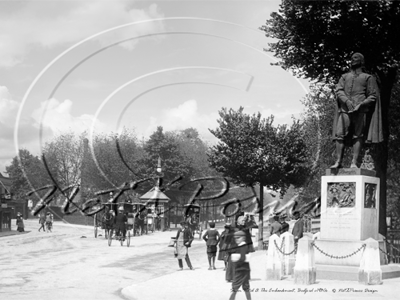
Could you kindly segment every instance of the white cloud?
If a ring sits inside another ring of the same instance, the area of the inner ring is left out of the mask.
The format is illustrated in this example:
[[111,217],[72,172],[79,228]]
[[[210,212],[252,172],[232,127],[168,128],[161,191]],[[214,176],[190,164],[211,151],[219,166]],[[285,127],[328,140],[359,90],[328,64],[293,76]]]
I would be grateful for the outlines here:
[[[46,101],[41,102],[40,107],[36,109],[32,112],[32,116],[36,123],[41,125],[45,128],[51,129],[53,133],[56,133],[66,131],[72,131],[78,133],[80,133],[86,130],[89,131],[93,123],[94,117],[93,115],[83,114],[76,117],[71,114],[73,102],[71,100],[67,99],[61,102],[58,100],[53,98]],[[95,126],[96,130],[103,130],[107,127],[103,123],[96,119]]]
[[199,132],[202,137],[206,139],[213,140],[213,135],[209,132],[208,128],[213,129],[217,127],[218,113],[204,114],[200,114],[198,111],[197,101],[193,99],[187,101],[176,107],[165,110],[162,112],[162,116],[160,118],[150,117],[150,125],[146,131],[146,135],[148,136],[156,130],[157,126],[162,126],[165,131],[182,130],[191,127],[196,128]]
[[[34,1],[26,3],[11,13],[0,13],[0,28],[8,28],[0,34],[0,66],[10,67],[22,61],[25,55],[35,46],[50,47],[66,44],[72,44],[99,32],[120,25],[144,20],[162,18],[163,14],[159,12],[155,4],[150,5],[147,9],[137,9],[129,7],[129,3],[124,1],[116,0],[114,1]],[[163,26],[162,22],[147,22],[139,25],[130,26],[101,36],[97,39],[102,45],[119,40],[161,30]],[[131,49],[136,45],[137,40],[121,44],[123,48]]]
[[[52,99],[41,103],[40,107],[22,116],[17,127],[18,131],[18,148],[23,148],[28,150],[35,155],[40,155],[39,134],[39,124],[42,123],[42,141],[45,141],[58,133],[65,131],[72,131],[78,134],[89,129],[92,124],[94,119],[93,115],[84,114],[77,116],[73,116],[71,112],[73,107],[71,100],[65,100],[61,102],[56,99]],[[16,126],[16,117],[21,104],[17,101],[13,100],[8,88],[4,86],[0,86],[0,149],[2,150],[0,154],[0,172],[4,172],[6,165],[9,165],[13,157],[18,154],[14,146],[14,130]],[[107,130],[106,125],[98,120],[95,122],[95,129],[103,131]]]

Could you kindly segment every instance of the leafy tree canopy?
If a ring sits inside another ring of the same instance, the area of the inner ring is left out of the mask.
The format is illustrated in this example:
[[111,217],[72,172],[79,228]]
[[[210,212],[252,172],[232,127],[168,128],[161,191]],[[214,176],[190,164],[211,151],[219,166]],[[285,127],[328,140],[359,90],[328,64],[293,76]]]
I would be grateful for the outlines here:
[[296,75],[319,80],[336,80],[348,66],[349,59],[352,52],[360,52],[365,56],[367,69],[373,72],[381,71],[384,73],[397,66],[400,60],[400,44],[395,38],[400,30],[400,3],[396,1],[347,1],[341,0],[309,1],[283,0],[279,12],[273,12],[270,19],[260,29],[264,31],[267,37],[279,39],[269,44],[266,50],[274,52],[276,57],[282,59],[278,64],[282,67],[293,71]]
[[273,126],[273,116],[263,119],[260,113],[251,116],[244,113],[242,107],[237,110],[223,108],[220,112],[219,128],[209,131],[220,140],[215,146],[211,147],[209,154],[209,162],[217,171],[230,178],[236,183],[251,186],[258,183],[283,192],[292,184],[299,187],[308,175],[307,154],[302,132],[302,127],[299,122],[294,122],[290,128],[284,125]]

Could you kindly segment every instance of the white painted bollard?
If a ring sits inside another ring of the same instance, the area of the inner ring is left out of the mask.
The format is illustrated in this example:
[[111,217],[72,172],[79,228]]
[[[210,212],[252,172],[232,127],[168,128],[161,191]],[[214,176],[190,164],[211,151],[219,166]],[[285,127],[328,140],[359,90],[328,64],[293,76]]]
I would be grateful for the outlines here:
[[366,246],[363,253],[360,264],[359,273],[359,283],[371,285],[375,285],[382,284],[382,272],[380,264],[379,242],[369,237],[365,242]]
[[295,263],[294,243],[294,239],[293,235],[289,232],[286,232],[282,234],[280,238],[284,241],[283,244],[284,244],[283,251],[286,254],[290,254],[288,255],[283,255],[283,274],[286,275],[292,275]]
[[294,283],[297,284],[308,285],[316,283],[316,269],[315,264],[314,249],[312,245],[312,238],[307,236],[303,236],[299,241],[297,250],[296,259],[294,270]]
[[312,239],[315,240],[320,238],[320,232],[317,232],[313,234]]
[[269,244],[268,248],[267,257],[266,271],[267,275],[266,276],[266,280],[281,280],[283,276],[283,263],[282,256],[278,249],[277,250],[276,243],[280,248],[281,246],[281,241],[280,237],[275,234],[269,237]]

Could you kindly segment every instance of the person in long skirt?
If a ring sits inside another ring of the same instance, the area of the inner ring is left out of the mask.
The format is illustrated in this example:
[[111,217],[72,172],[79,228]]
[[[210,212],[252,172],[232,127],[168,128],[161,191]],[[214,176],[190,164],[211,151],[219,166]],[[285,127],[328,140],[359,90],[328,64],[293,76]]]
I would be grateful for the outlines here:
[[225,240],[226,246],[226,253],[227,255],[225,257],[227,264],[225,276],[226,281],[228,282],[232,282],[234,274],[234,266],[231,260],[231,254],[234,252],[236,245],[233,237],[235,232],[235,228],[230,226],[227,236]]
[[176,258],[178,259],[179,270],[183,270],[183,264],[182,259],[184,258],[190,270],[194,270],[190,261],[189,255],[188,252],[188,248],[191,247],[191,244],[193,240],[193,235],[186,222],[181,222],[180,224],[180,228],[177,233],[176,238],[176,250],[177,254]]
[[217,246],[219,242],[219,238],[220,236],[219,232],[215,228],[215,223],[210,221],[209,225],[210,227],[206,232],[203,237],[203,238],[206,242],[207,248],[207,253],[209,265],[209,269],[207,270],[216,270],[215,264],[215,260],[217,251]]
[[20,212],[18,212],[16,218],[17,231],[20,232],[24,232],[24,224],[23,220],[22,215]]
[[229,232],[230,226],[229,222],[228,224],[227,222],[224,227],[224,231],[221,233],[220,238],[219,246],[219,250],[217,258],[219,260],[224,261],[224,271],[226,271],[227,265],[227,260],[228,254],[226,250],[227,250],[228,245],[226,240],[227,240]]

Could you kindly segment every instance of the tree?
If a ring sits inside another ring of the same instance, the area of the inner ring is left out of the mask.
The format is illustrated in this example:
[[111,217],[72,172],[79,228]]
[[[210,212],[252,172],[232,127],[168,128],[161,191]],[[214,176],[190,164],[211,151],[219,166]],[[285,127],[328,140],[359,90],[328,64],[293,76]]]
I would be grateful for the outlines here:
[[400,29],[400,3],[396,1],[347,1],[341,0],[309,1],[283,0],[279,12],[271,13],[271,18],[260,29],[264,31],[267,37],[276,38],[276,42],[269,43],[266,51],[272,51],[280,60],[277,64],[285,69],[290,70],[296,75],[320,81],[331,82],[336,82],[348,64],[351,52],[361,52],[365,57],[367,71],[375,75],[379,84],[382,108],[383,130],[385,141],[377,145],[376,166],[377,175],[381,178],[379,232],[386,236],[386,181],[388,154],[388,143],[390,132],[388,115],[390,106],[391,92],[396,76],[400,59],[400,45],[396,37]]
[[163,176],[167,182],[172,180],[181,174],[184,178],[188,178],[193,172],[190,162],[180,151],[178,144],[173,133],[163,132],[163,129],[160,125],[155,132],[150,136],[148,141],[145,142],[144,148],[146,155],[144,162],[146,168],[145,172],[146,176],[159,176],[156,172],[158,157],[160,157],[162,162]]
[[22,200],[27,198],[26,194],[31,191],[52,183],[50,178],[40,158],[31,154],[28,150],[24,149],[19,149],[19,155],[13,158],[11,164],[8,166],[6,166],[6,171],[8,175],[12,180],[11,191],[15,198]]
[[263,120],[260,113],[251,116],[244,113],[242,106],[237,110],[223,108],[220,112],[219,128],[209,131],[220,140],[216,145],[211,147],[209,154],[209,161],[212,167],[225,176],[229,177],[235,184],[244,184],[248,186],[253,186],[258,183],[276,190],[281,190],[283,194],[290,185],[300,186],[308,173],[307,159],[308,155],[303,138],[302,125],[296,120],[289,129],[284,125],[273,126],[273,116]]
[[320,180],[325,171],[332,163],[332,155],[335,149],[330,136],[332,127],[334,112],[334,95],[332,91],[333,85],[327,84],[319,83],[310,85],[310,91],[305,97],[302,102],[305,107],[304,113],[302,115],[302,120],[304,124],[304,139],[310,154],[309,158],[311,166],[311,170],[310,175],[302,195],[313,200],[320,192]]
[[91,192],[117,187],[124,183],[145,177],[143,173],[145,169],[142,163],[145,155],[141,145],[140,145],[134,132],[126,129],[119,134],[111,133],[110,134],[100,133],[94,136],[92,141],[93,153],[89,147],[89,140],[85,141],[84,155],[82,177],[82,184],[86,194],[88,188]]
[[183,157],[185,157],[190,163],[192,172],[191,176],[196,177],[203,177],[215,175],[219,175],[210,167],[208,161],[207,153],[209,145],[201,139],[197,130],[193,128],[189,128],[180,131],[168,132],[168,134],[173,135],[177,143],[179,151]]
[[[219,111],[220,119],[218,120],[219,128],[209,131],[220,140],[209,152],[209,161],[212,167],[236,183],[248,186],[254,186],[257,182],[260,186],[260,206],[263,207],[263,186],[267,186],[275,190],[280,189],[283,194],[290,185],[299,186],[304,182],[308,174],[307,158],[308,154],[304,143],[301,124],[297,121],[289,128],[285,125],[273,126],[273,116],[263,120],[260,113],[251,116],[243,113],[243,106],[236,110],[223,108]],[[259,243],[261,246],[263,239],[263,209],[259,213]]]
[[83,149],[82,136],[78,137],[72,132],[66,132],[54,137],[51,141],[46,143],[42,150],[45,159],[52,177],[59,186],[61,188],[65,188],[71,185],[76,185],[80,184],[81,174],[81,167],[83,159]]

